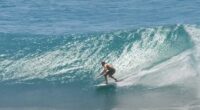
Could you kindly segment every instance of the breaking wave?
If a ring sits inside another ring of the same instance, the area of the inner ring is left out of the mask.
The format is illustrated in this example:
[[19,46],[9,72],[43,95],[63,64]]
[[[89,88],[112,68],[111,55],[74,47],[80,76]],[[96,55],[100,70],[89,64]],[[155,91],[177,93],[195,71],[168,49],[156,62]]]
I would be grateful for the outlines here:
[[200,29],[198,26],[190,25],[172,25],[170,26],[160,26],[149,28],[143,28],[128,30],[120,30],[112,32],[105,32],[78,34],[73,34],[57,36],[22,34],[0,33],[0,83],[11,83],[27,82],[36,83],[41,81],[45,81],[51,83],[65,83],[81,82],[92,83],[98,81],[102,81],[102,79],[94,79],[100,73],[101,69],[100,61],[105,61],[112,64],[117,70],[115,77],[126,79],[118,84],[120,86],[142,85],[158,87],[163,86],[177,84],[182,84],[190,78],[197,78],[200,68],[199,64],[200,50],[199,41]]

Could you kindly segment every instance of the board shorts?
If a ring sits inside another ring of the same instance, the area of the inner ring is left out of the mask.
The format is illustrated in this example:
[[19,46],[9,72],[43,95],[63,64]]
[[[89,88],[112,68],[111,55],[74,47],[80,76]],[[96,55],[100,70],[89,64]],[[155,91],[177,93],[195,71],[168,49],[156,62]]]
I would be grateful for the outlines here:
[[107,73],[107,75],[111,76],[115,73],[115,69],[110,69]]

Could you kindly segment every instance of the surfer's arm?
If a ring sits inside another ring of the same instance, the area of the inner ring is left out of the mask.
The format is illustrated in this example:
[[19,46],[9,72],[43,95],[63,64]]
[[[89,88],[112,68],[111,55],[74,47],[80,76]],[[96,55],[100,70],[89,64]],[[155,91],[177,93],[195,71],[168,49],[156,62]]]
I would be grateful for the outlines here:
[[101,75],[105,75],[107,72],[108,71],[107,68],[104,67],[104,70],[99,74]]
[[105,74],[106,70],[105,69],[99,74],[101,75]]
[[99,76],[102,75],[106,75],[107,71],[108,71],[107,66],[108,65],[104,66],[104,70],[101,72]]

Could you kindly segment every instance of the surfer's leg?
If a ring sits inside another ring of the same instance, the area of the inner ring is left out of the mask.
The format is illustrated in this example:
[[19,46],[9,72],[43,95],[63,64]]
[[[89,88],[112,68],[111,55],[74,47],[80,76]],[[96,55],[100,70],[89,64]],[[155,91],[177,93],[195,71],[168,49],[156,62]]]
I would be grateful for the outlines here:
[[107,75],[104,75],[106,83],[107,84],[108,84]]
[[115,80],[116,83],[118,80],[112,76],[108,76],[111,78]]
[[109,73],[109,77],[115,80],[116,83],[118,80],[112,76],[115,72],[116,71],[110,71]]

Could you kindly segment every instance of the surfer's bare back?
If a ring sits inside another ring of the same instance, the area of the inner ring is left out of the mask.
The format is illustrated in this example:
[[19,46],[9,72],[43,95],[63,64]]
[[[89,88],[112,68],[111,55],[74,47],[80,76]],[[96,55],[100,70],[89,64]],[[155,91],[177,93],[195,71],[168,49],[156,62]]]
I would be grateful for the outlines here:
[[108,64],[103,61],[101,63],[104,69],[101,73],[101,76],[103,74],[105,78],[106,84],[108,84],[107,76],[108,76],[113,79],[117,82],[118,80],[117,79],[113,77],[113,73],[114,74],[116,70],[115,69],[112,65]]

